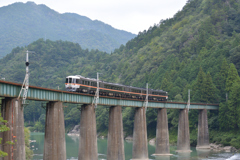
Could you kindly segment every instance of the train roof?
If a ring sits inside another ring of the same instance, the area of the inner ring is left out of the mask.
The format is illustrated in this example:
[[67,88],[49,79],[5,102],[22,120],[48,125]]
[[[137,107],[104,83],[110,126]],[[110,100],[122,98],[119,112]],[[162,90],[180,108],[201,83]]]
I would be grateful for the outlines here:
[[[142,89],[146,90],[146,88],[137,87],[129,86],[121,84],[115,83],[107,82],[100,80],[98,81],[101,82],[105,84],[114,85],[124,87],[129,87],[135,89]],[[97,81],[97,79],[85,77],[80,75],[74,75],[72,76],[67,76],[66,78],[72,77],[73,78],[79,78],[82,79],[80,78],[85,79],[92,81]],[[161,92],[165,92],[167,91],[159,90],[150,89],[148,90]]]

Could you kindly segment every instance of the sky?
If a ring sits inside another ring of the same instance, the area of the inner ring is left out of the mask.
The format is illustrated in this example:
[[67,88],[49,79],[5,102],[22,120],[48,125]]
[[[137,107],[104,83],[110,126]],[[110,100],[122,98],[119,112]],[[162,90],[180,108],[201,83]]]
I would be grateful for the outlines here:
[[[68,12],[72,13],[76,13],[82,16],[85,16],[93,20],[98,20],[110,25],[114,28],[127,31],[136,34],[145,30],[148,30],[149,27],[159,23],[163,19],[172,18],[178,11],[182,10],[183,6],[186,4],[187,0],[31,0],[37,4],[44,4],[50,8],[60,13],[64,13]],[[5,6],[17,2],[22,2],[26,3],[28,0],[18,0],[20,1],[12,0],[0,0],[0,7]]]

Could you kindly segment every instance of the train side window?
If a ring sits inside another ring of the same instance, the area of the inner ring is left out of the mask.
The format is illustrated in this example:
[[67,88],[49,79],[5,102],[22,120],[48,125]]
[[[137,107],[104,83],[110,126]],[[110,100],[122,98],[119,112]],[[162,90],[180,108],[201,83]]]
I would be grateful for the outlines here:
[[140,93],[142,92],[140,90],[132,89],[131,91],[133,92]]
[[112,86],[108,85],[104,85],[105,88],[112,89]]
[[79,84],[80,83],[80,79],[76,79],[76,83]]
[[91,82],[91,86],[97,86],[97,83],[95,82]]

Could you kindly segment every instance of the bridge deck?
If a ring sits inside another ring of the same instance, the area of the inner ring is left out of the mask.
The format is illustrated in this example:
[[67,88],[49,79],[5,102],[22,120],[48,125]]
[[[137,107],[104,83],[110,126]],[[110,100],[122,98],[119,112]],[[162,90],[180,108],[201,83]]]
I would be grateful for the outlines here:
[[[80,93],[76,93],[59,90],[44,88],[33,86],[29,86],[28,95],[27,94],[27,99],[31,100],[44,101],[59,101],[69,103],[90,104],[92,103],[94,97],[91,95]],[[128,107],[143,107],[143,105],[144,101],[140,100],[120,99],[122,98],[110,97],[100,96],[99,99],[99,105],[108,106],[114,106],[118,105]],[[21,84],[4,81],[0,81],[0,97],[18,97],[19,94],[21,89]],[[149,101],[148,103],[148,107],[153,108],[161,108],[178,109],[182,109],[186,108],[187,103],[179,102],[167,102]],[[195,103],[191,103],[189,110],[190,109],[199,109],[218,110],[219,106],[218,104],[209,104]]]

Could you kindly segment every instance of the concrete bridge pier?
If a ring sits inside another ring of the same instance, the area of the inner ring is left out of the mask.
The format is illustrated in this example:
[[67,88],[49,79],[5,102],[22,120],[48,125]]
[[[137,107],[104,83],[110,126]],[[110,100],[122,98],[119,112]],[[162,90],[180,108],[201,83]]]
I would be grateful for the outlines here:
[[134,125],[133,138],[133,147],[132,156],[132,160],[147,160],[148,158],[148,152],[147,139],[147,135],[146,118],[146,114],[145,109],[144,107],[140,107],[135,109]]
[[108,139],[107,156],[107,160],[125,160],[124,147],[124,143],[123,139],[124,139],[123,135],[123,131],[122,112],[122,107],[120,106],[111,106],[109,112],[109,120],[108,135]]
[[[2,110],[2,115],[4,120],[7,120],[7,125],[10,129],[9,131],[3,132],[2,136],[3,138],[2,143],[2,147],[3,151],[8,153],[8,156],[7,156],[1,159],[6,160],[25,160],[25,147],[24,128],[24,116],[23,112],[24,108],[23,108],[21,100],[16,98],[5,98],[2,103],[3,103],[1,110]],[[12,145],[6,144],[7,140],[14,143],[14,145]]]
[[93,105],[82,105],[81,110],[80,129],[79,147],[78,160],[96,160],[98,159],[97,142],[96,123],[95,109]]
[[63,110],[63,106],[62,102],[49,102],[48,104],[47,102],[46,113],[45,132],[44,146],[44,150],[43,159],[46,160],[66,160],[66,149],[65,134],[64,115]]
[[207,110],[205,109],[199,111],[198,124],[198,135],[197,144],[197,148],[202,149],[210,149],[209,142],[209,136],[208,125]]
[[178,131],[178,135],[177,148],[176,152],[191,152],[190,147],[190,140],[189,127],[188,110],[189,109],[181,109],[179,115]]
[[167,109],[165,108],[159,108],[158,110],[157,121],[156,138],[156,148],[154,156],[155,155],[159,155],[157,156],[164,155],[162,156],[172,155],[171,153],[170,155],[169,144],[169,135],[168,126]]

